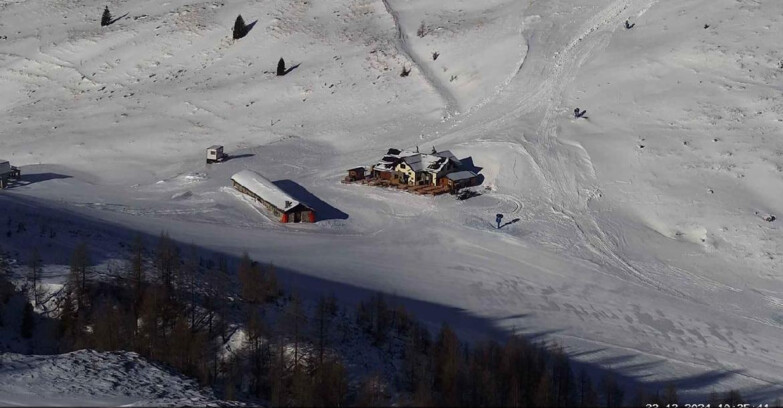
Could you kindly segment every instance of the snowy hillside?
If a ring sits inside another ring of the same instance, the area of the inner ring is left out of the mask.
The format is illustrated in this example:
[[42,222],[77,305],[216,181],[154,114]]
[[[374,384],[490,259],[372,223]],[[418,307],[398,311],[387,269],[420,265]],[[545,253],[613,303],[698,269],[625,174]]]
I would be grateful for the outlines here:
[[120,405],[157,406],[218,406],[219,401],[199,388],[195,382],[170,373],[147,362],[134,353],[102,353],[85,350],[55,356],[4,354],[0,372],[0,404],[7,406],[116,406]]
[[[0,156],[23,168],[24,182],[0,193],[0,206],[29,198],[45,207],[61,207],[105,223],[154,234],[165,228],[176,240],[236,255],[248,251],[253,258],[341,284],[382,291],[461,310],[505,329],[559,341],[579,360],[608,367],[648,384],[676,383],[687,396],[738,387],[752,400],[780,396],[783,379],[783,147],[782,52],[777,45],[783,32],[782,1],[688,0],[673,2],[650,0],[443,1],[427,0],[111,1],[108,5],[119,21],[103,29],[98,23],[104,2],[21,0],[0,4]],[[470,157],[484,177],[482,195],[463,201],[339,183],[347,168],[375,163],[389,147],[412,148],[451,150],[459,159]],[[230,188],[229,176],[247,167],[306,195],[322,220],[313,225],[281,225],[260,214]],[[223,164],[204,165],[204,148],[221,143],[234,158]],[[233,41],[230,30],[238,13],[254,27],[244,39]],[[279,78],[273,73],[280,56],[293,71]],[[493,224],[496,212],[512,223],[498,230]],[[573,118],[576,106],[587,111],[583,119]]]

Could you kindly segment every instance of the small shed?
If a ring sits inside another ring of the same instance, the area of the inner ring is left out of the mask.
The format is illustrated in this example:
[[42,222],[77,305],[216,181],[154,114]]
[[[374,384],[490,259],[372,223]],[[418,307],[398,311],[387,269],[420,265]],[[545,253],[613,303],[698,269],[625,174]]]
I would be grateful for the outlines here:
[[347,171],[348,173],[345,179],[347,181],[352,182],[362,180],[366,177],[365,176],[366,171],[365,167],[357,167],[350,169]]
[[440,185],[448,186],[452,193],[456,192],[460,189],[477,185],[479,180],[477,175],[473,172],[465,170],[461,171],[450,173],[440,179]]
[[220,162],[226,160],[227,156],[224,152],[224,147],[221,145],[214,145],[206,148],[206,163],[210,164],[211,163]]
[[234,188],[242,193],[247,195],[262,205],[275,217],[283,223],[296,222],[308,222],[312,223],[316,221],[316,215],[313,209],[293,198],[270,181],[254,171],[248,170],[244,170],[235,174],[231,177],[232,183]]
[[0,159],[0,189],[5,189],[8,185],[10,180],[15,180],[21,178],[21,172],[17,167],[11,166],[9,161]]

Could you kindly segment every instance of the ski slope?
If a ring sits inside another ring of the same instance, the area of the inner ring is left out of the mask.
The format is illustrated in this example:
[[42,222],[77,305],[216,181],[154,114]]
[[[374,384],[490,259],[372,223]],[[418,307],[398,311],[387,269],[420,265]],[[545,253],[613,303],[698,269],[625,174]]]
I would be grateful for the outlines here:
[[[460,309],[510,331],[531,334],[562,343],[579,360],[609,368],[654,387],[672,381],[695,400],[715,389],[742,388],[746,397],[769,401],[783,394],[783,239],[779,220],[767,223],[763,217],[783,214],[783,104],[780,97],[783,53],[776,46],[783,29],[783,3],[725,0],[468,1],[400,0],[143,1],[109,3],[113,15],[129,15],[104,29],[97,23],[104,3],[26,0],[0,6],[0,103],[0,156],[21,167],[29,182],[3,192],[0,203],[26,199],[153,235],[166,228],[174,239],[235,255],[248,251],[252,257],[320,278]],[[485,178],[483,195],[463,202],[341,183],[345,168],[374,163],[389,147],[408,148],[451,150],[460,159],[470,156]],[[280,225],[230,192],[229,176],[248,168],[317,197],[322,220],[313,225]],[[223,143],[233,160],[208,166],[203,163],[204,147]],[[247,23],[257,21],[246,38],[230,40],[230,28],[240,12]],[[296,68],[282,78],[273,75],[279,57]],[[515,222],[497,230],[493,224],[496,212]],[[573,108],[587,109],[587,118],[573,119]],[[412,70],[408,77],[400,77],[403,66]],[[423,21],[427,35],[416,35]]]

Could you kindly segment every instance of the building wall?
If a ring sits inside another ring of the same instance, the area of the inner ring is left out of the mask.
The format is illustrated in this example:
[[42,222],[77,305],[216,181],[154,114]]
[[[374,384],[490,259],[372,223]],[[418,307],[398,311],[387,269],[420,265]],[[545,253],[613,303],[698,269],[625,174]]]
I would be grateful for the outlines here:
[[270,213],[279,220],[282,221],[282,216],[284,212],[246,188],[242,185],[232,180],[233,185],[235,189],[248,196],[252,198],[257,202],[263,205],[269,213]]

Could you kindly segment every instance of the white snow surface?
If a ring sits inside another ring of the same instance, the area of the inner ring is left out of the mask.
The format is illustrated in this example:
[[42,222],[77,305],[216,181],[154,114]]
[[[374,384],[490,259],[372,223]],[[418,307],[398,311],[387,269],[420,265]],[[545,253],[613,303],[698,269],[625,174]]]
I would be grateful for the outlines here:
[[26,355],[5,353],[0,368],[0,405],[7,406],[218,406],[218,402],[210,392],[200,389],[194,381],[169,372],[146,361],[135,353],[125,352],[104,353],[90,350],[81,350],[59,355]]
[[[111,1],[113,15],[129,15],[104,29],[98,23],[104,2],[26,0],[0,4],[0,68],[0,154],[22,169],[25,181],[0,194],[0,203],[25,198],[154,235],[165,229],[177,240],[237,255],[247,250],[253,258],[328,280],[455,308],[509,330],[559,342],[579,360],[608,367],[648,384],[677,383],[683,396],[740,387],[748,398],[766,401],[783,393],[783,240],[780,221],[766,222],[763,217],[783,214],[783,105],[781,97],[783,2],[744,0],[534,0],[444,1],[427,0]],[[414,148],[450,150],[461,160],[470,156],[484,178],[485,194],[463,201],[339,183],[346,168],[377,162],[390,147]],[[250,168],[273,180],[287,180],[322,200],[316,224],[283,225],[266,218],[224,191],[232,174]],[[202,149],[215,143],[224,144],[231,161],[204,166]],[[247,23],[258,20],[246,38],[233,42],[229,31],[240,12]],[[273,75],[279,57],[294,69],[283,78]],[[494,227],[495,213],[504,213],[508,226]],[[573,108],[587,109],[586,119],[573,119]],[[423,20],[428,30],[423,38],[415,34]],[[413,69],[408,77],[399,77],[403,66]],[[637,25],[624,29],[626,18]]]

